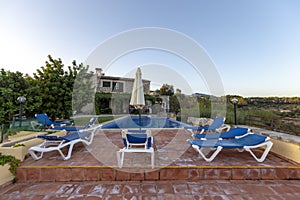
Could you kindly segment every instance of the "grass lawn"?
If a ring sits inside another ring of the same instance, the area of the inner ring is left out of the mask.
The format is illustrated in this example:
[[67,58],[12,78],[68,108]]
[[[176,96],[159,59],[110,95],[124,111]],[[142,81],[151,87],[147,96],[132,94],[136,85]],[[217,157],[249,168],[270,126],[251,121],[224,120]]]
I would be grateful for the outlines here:
[[[92,117],[78,117],[80,118],[75,118],[73,119],[75,126],[85,126],[87,123],[91,118]],[[114,120],[114,119],[119,117],[114,116],[99,116],[98,118],[98,122],[99,124],[109,121]]]

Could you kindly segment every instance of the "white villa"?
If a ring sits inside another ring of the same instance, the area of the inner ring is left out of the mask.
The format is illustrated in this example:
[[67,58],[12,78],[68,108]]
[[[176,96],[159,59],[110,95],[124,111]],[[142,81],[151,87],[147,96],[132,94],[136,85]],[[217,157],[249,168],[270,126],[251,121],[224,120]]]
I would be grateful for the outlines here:
[[[129,99],[123,98],[118,98],[118,94],[131,94],[133,88],[134,78],[116,77],[111,76],[107,76],[103,73],[101,68],[96,68],[96,74],[97,92],[110,93],[112,93],[112,97],[109,101],[105,102],[105,107],[110,108],[111,108],[113,113],[128,113],[129,111],[129,106],[130,96]],[[143,81],[143,86],[144,94],[150,94],[150,82],[152,81],[142,79],[142,83]],[[146,105],[145,108],[150,108],[151,106],[151,102],[146,101]]]
[[[103,74],[101,68],[96,68],[97,82],[98,83],[97,88],[97,92],[117,93],[121,94],[130,93],[132,92],[134,78],[115,77],[111,76],[105,76],[104,72]],[[142,80],[144,88],[144,92],[145,94],[149,94],[150,92],[150,83],[151,81],[142,79],[144,80]]]

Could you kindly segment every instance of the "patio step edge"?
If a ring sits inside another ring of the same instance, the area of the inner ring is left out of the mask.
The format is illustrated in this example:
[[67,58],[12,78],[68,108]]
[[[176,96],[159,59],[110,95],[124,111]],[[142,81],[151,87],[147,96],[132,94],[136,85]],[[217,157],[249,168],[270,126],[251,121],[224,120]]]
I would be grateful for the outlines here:
[[158,181],[181,180],[195,181],[208,180],[300,180],[300,166],[170,166],[162,168],[154,168],[156,169],[147,168],[127,167],[121,168],[109,166],[22,166],[17,169],[16,177],[19,182],[51,182],[94,181]]

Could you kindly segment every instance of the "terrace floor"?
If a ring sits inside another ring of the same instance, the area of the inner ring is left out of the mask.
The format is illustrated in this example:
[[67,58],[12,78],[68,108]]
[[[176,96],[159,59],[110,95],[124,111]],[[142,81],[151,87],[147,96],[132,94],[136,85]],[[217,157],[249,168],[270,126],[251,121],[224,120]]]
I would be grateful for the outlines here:
[[[139,153],[125,153],[124,167],[118,169],[116,153],[123,145],[120,131],[114,130],[106,131],[98,130],[91,145],[86,147],[81,144],[76,144],[71,159],[64,162],[58,152],[45,153],[43,159],[35,161],[29,156],[17,170],[18,183],[1,189],[0,194],[0,199],[58,199],[168,199],[257,199],[258,197],[266,199],[295,199],[300,197],[300,164],[286,159],[270,152],[265,161],[261,163],[256,162],[248,152],[239,152],[235,150],[225,149],[211,162],[207,162],[200,158],[198,153],[185,141],[191,137],[188,131],[181,129],[153,130],[155,152],[155,169],[150,168],[150,155]],[[258,149],[254,152],[258,154],[262,151]]]
[[[154,138],[155,158],[155,168],[176,167],[201,167],[205,168],[212,167],[258,167],[258,168],[283,167],[295,168],[299,167],[299,163],[288,160],[274,153],[270,152],[265,161],[261,163],[255,161],[251,155],[247,151],[241,152],[234,149],[223,149],[217,157],[211,162],[204,161],[199,155],[186,141],[187,139],[191,139],[191,133],[183,129],[154,130],[152,132]],[[96,133],[92,144],[86,147],[81,144],[76,144],[73,150],[71,159],[64,161],[57,151],[45,153],[43,159],[35,161],[29,156],[22,164],[22,168],[33,166],[67,166],[74,167],[83,166],[90,167],[88,166],[111,167],[117,167],[116,151],[123,147],[123,146],[120,130],[98,130]],[[141,168],[146,167],[150,167],[150,155],[146,155],[142,153],[126,153],[124,161],[124,167],[137,167]],[[260,149],[255,149],[254,152],[258,155],[263,151]]]

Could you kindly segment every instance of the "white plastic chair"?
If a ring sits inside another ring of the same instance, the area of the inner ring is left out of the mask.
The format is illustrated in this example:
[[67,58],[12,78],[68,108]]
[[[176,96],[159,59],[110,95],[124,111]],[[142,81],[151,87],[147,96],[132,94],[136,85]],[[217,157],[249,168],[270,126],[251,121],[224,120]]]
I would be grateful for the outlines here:
[[122,130],[122,135],[124,146],[124,148],[120,149],[117,153],[117,158],[119,167],[122,168],[124,160],[124,153],[150,153],[151,155],[151,167],[154,168],[154,155],[153,142],[153,138],[151,134],[151,130],[147,129],[148,130],[129,130],[125,129],[127,130]]

